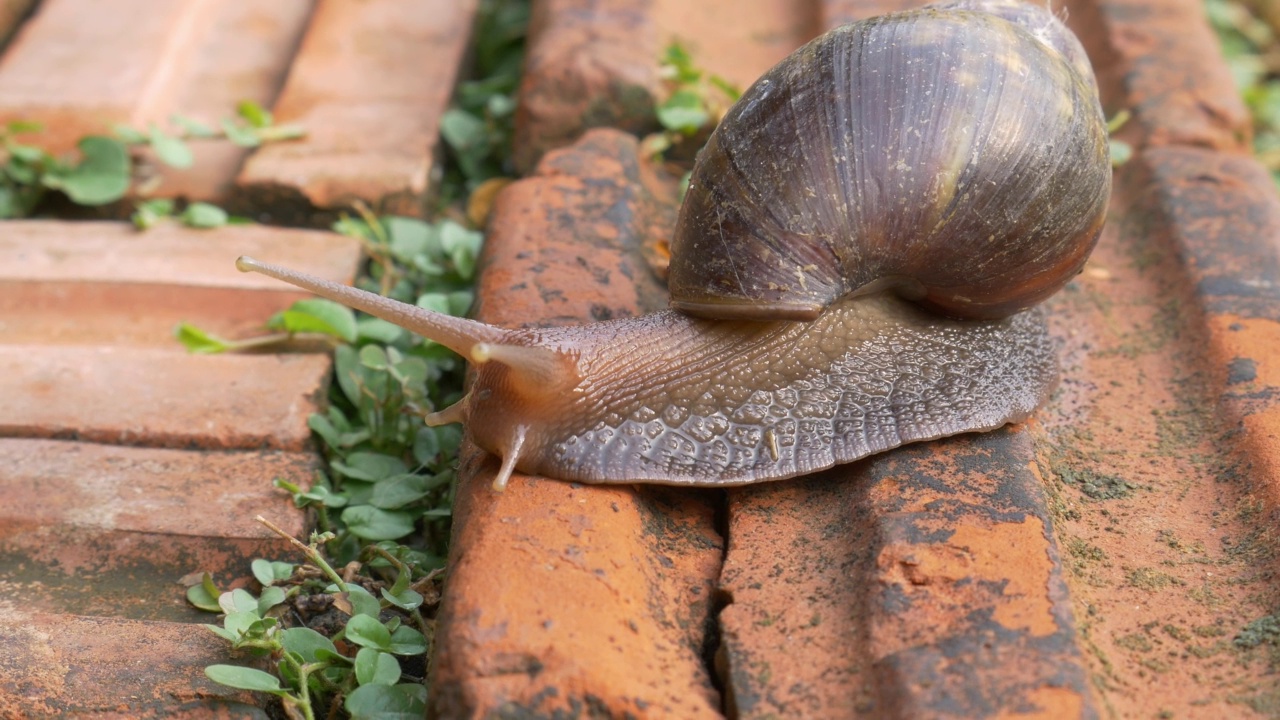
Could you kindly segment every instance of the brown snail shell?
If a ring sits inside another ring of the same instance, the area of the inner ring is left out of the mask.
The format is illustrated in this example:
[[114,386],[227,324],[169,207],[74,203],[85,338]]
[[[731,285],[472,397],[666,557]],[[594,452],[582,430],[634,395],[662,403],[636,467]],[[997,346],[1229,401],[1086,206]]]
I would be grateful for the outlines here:
[[442,315],[243,257],[237,267],[271,275],[374,314],[452,348],[478,365],[470,391],[458,404],[426,417],[429,424],[463,421],[476,444],[503,459],[494,487],[503,487],[514,470],[583,482],[734,485],[796,476],[918,440],[993,428],[1025,418],[1046,399],[1056,380],[1056,355],[1039,310],[1021,311],[1060,288],[1082,266],[1100,233],[1111,183],[1104,122],[1080,47],[1055,18],[1039,8],[994,0],[995,16],[966,1],[849,25],[811,42],[753,85],[721,124],[699,158],[672,245],[673,311],[570,328],[509,330]]
[[[1092,74],[1080,75],[1083,52],[1070,32],[1043,9],[1017,2],[958,3],[885,16],[839,28],[809,43],[761,77],[732,108],[703,149],[676,226],[668,279],[674,307],[706,317],[811,319],[832,301],[852,292],[892,289],[938,312],[957,317],[1003,317],[1036,304],[1059,289],[1082,268],[1101,230],[1110,191],[1107,134]],[[1021,25],[973,7],[1001,11],[1053,41],[1052,47]]]

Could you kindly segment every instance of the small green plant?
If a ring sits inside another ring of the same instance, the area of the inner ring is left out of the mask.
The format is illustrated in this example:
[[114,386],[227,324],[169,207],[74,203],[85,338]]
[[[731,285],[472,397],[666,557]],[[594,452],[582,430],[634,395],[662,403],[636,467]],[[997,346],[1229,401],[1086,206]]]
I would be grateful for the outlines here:
[[[331,533],[313,534],[309,545],[304,545],[259,516],[258,520],[299,547],[309,562],[302,566],[259,560],[252,567],[262,590],[257,597],[242,588],[220,593],[207,574],[187,591],[189,600],[198,607],[223,613],[221,624],[209,624],[204,627],[228,641],[233,649],[262,660],[275,674],[251,667],[222,664],[208,666],[204,672],[211,680],[234,688],[268,693],[279,697],[287,716],[306,720],[333,715],[316,711],[338,702],[351,718],[418,717],[425,715],[426,697],[421,677],[409,674],[404,666],[426,653],[429,622],[421,612],[425,596],[414,587],[426,588],[435,579],[381,546],[370,545],[363,554],[365,560],[392,569],[391,582],[365,580],[361,583],[344,580],[325,559],[319,547],[333,537]],[[331,638],[307,626],[286,626],[285,617],[301,617],[304,611],[289,602],[305,595],[311,599],[308,608],[322,607],[341,618],[339,629]],[[316,596],[323,596],[325,602],[315,602]]]
[[474,34],[476,79],[462,82],[457,87],[453,106],[441,118],[440,133],[450,151],[453,166],[447,169],[443,196],[446,201],[452,201],[488,180],[510,174],[510,148],[516,91],[519,83],[523,57],[523,47],[529,16],[529,3],[498,0],[483,0]]
[[646,138],[643,145],[651,156],[660,156],[684,144],[700,145],[706,134],[715,127],[728,109],[740,96],[740,90],[722,77],[707,73],[695,65],[691,56],[681,43],[673,41],[665,50],[660,62],[660,74],[666,86],[667,98],[655,107],[655,114],[663,130]]
[[1130,144],[1124,141],[1114,139],[1114,135],[1132,118],[1129,110],[1123,109],[1114,115],[1107,123],[1107,130],[1111,138],[1109,142],[1109,151],[1112,167],[1120,167],[1126,164],[1132,157],[1132,148]]
[[[208,627],[236,647],[266,661],[265,669],[222,665],[208,667],[208,677],[225,685],[277,695],[288,717],[417,718],[425,713],[425,692],[421,682],[447,543],[455,485],[454,467],[462,431],[456,426],[426,427],[422,415],[461,398],[463,362],[451,351],[386,322],[324,300],[304,300],[268,320],[269,334],[245,340],[226,340],[189,325],[179,326],[177,336],[193,353],[247,349],[303,337],[334,345],[335,375],[327,409],[308,418],[330,464],[307,485],[276,478],[275,486],[290,494],[296,505],[314,510],[319,531],[306,546],[295,542],[309,560],[301,566],[258,558],[251,567],[262,593],[221,592],[206,574],[195,576],[187,598],[195,607],[226,614],[222,624]],[[481,0],[474,37],[476,79],[459,84],[454,105],[442,121],[441,134],[449,151],[440,191],[443,218],[463,216],[469,194],[481,185],[498,183],[509,170],[511,126],[529,11],[527,0]],[[398,300],[459,316],[469,310],[482,234],[448,218],[427,222],[411,218],[378,216],[359,204],[332,229],[358,239],[371,262],[356,285]],[[317,605],[333,608],[343,622],[335,624],[305,611]],[[169,208],[159,206],[154,215],[167,218]]]
[[[50,192],[59,192],[78,205],[94,207],[119,201],[133,188],[144,194],[153,188],[146,182],[136,182],[139,166],[133,150],[149,148],[160,162],[175,168],[191,167],[194,157],[188,142],[193,140],[224,139],[245,147],[253,147],[265,142],[303,137],[305,131],[295,126],[275,126],[270,113],[252,101],[238,104],[236,119],[225,119],[217,129],[181,115],[172,117],[173,128],[167,130],[153,124],[144,130],[123,126],[116,126],[113,136],[86,136],[77,143],[77,154],[67,157],[56,157],[38,146],[17,141],[18,137],[40,132],[43,128],[37,123],[12,122],[0,129],[0,220],[29,217]],[[179,214],[171,200],[152,200],[141,203],[133,221],[141,228],[149,227],[165,218],[173,218],[193,227],[213,227],[227,223],[225,211],[205,203],[191,203]]]

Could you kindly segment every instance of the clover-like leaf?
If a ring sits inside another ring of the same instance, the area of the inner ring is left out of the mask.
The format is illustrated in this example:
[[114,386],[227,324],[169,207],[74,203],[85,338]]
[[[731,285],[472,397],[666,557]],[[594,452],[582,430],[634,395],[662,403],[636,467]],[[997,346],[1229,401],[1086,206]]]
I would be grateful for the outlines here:
[[221,664],[216,664],[205,667],[205,675],[211,680],[220,684],[239,689],[263,692],[279,695],[286,694],[286,690],[281,687],[279,679],[268,673],[252,668]]

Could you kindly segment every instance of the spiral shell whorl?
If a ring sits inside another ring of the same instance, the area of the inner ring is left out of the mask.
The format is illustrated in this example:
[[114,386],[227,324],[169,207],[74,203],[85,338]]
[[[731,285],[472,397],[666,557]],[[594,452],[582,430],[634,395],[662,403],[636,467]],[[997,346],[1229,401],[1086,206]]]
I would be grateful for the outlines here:
[[968,8],[980,3],[965,1],[876,18],[834,30],[806,45],[757,81],[727,115],[698,159],[673,240],[670,282],[674,307],[711,318],[812,318],[837,297],[889,286],[945,315],[998,318],[1027,308],[1056,291],[1080,270],[1100,231],[1111,186],[1105,125],[1091,74],[1082,76],[1083,50],[1056,18],[1035,6],[996,1],[989,6],[1018,22]]

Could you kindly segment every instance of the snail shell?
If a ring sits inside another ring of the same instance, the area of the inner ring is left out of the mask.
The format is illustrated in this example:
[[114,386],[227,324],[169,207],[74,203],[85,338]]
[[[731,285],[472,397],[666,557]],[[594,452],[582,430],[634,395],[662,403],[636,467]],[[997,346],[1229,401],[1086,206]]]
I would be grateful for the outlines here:
[[1056,355],[1040,310],[1021,311],[1059,289],[1083,265],[1102,227],[1110,184],[1105,128],[1094,85],[1078,44],[1051,14],[1032,6],[997,0],[981,4],[967,1],[855,23],[822,36],[783,61],[743,94],[701,153],[675,231],[670,277],[674,310],[637,318],[566,328],[508,330],[432,312],[243,257],[237,267],[271,275],[374,314],[450,347],[477,365],[470,391],[458,404],[427,416],[428,424],[463,421],[476,444],[502,459],[494,487],[503,488],[514,470],[583,482],[733,485],[792,477],[911,442],[996,427],[1023,419],[1044,401],[1057,379]]
[[[1110,191],[1107,133],[1094,82],[1076,37],[1044,9],[1015,2],[970,2],[884,16],[839,28],[809,43],[761,77],[731,109],[702,152],[676,226],[669,277],[674,307],[706,317],[813,319],[830,302],[849,293],[894,290],[938,312],[954,317],[999,318],[1034,305],[1058,290],[1081,269],[1101,232]],[[997,11],[1022,25],[974,8]]]

